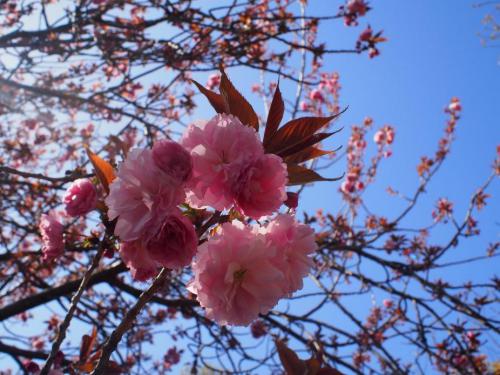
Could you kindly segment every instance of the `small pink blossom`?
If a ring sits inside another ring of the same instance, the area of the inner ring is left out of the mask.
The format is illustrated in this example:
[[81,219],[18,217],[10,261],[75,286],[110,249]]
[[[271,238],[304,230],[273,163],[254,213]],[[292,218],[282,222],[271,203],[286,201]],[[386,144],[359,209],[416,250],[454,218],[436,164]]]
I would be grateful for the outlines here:
[[43,248],[42,246],[43,258],[46,260],[55,258],[61,255],[64,251],[64,246],[63,235],[64,227],[59,221],[55,213],[52,211],[47,214],[43,214],[39,225],[39,229],[42,236]]
[[250,330],[251,328],[251,333],[254,338],[257,339],[266,335],[268,331],[268,327],[266,325],[263,320],[255,320],[251,325]]
[[387,142],[388,144],[392,144],[394,140],[395,136],[394,128],[388,125],[387,124],[384,128],[384,129],[386,133]]
[[277,302],[282,295],[283,272],[272,262],[277,250],[268,243],[263,235],[256,232],[239,222],[224,223],[219,232],[199,247],[197,256],[193,266],[194,279],[187,288],[196,295],[200,305],[205,308],[207,317],[216,321],[221,324],[248,325],[261,313],[267,313]]
[[138,239],[147,228],[162,222],[165,216],[184,200],[184,194],[183,187],[156,166],[150,149],[134,149],[129,152],[126,160],[120,166],[116,178],[110,186],[110,192],[106,200],[108,208],[108,216],[111,221],[118,217],[114,233],[123,241],[130,241]]
[[286,191],[286,185],[288,181],[286,166],[278,155],[266,154],[252,161],[248,161],[244,160],[241,164],[237,163],[233,164],[233,168],[230,173],[232,181],[230,181],[232,191],[234,195],[237,209],[246,216],[257,219],[271,214],[277,210],[287,198]]
[[452,98],[452,99],[448,107],[448,110],[453,113],[456,113],[461,111],[462,109],[462,107],[459,99],[457,98]]
[[372,31],[371,27],[367,27],[366,29],[362,31],[358,38],[361,41],[369,41],[371,38],[372,40]]
[[286,214],[280,214],[265,227],[260,231],[265,234],[266,238],[277,250],[276,255],[274,260],[278,267],[285,275],[285,281],[283,284],[284,294],[288,295],[302,288],[303,284],[303,279],[308,273],[313,264],[313,262],[310,256],[317,250],[317,246],[313,229],[306,224],[298,223],[292,215]]
[[369,58],[373,58],[380,55],[380,51],[376,48],[374,47],[370,47],[368,50],[368,54]]
[[209,75],[208,80],[206,86],[209,90],[213,90],[220,85],[220,74],[216,73]]
[[65,209],[67,214],[74,217],[86,214],[94,209],[95,209],[97,201],[97,191],[95,185],[88,179],[77,179],[69,187],[64,196],[63,201],[65,205]]
[[361,16],[365,15],[368,9],[368,6],[365,0],[349,0],[346,6],[349,12],[352,13],[356,13],[360,16]]
[[28,373],[33,374],[39,373],[40,369],[39,365],[31,360],[27,360],[23,362],[23,365],[25,369]]
[[343,193],[348,194],[353,193],[355,190],[355,185],[353,182],[346,180],[342,182],[340,189]]
[[153,145],[152,151],[153,159],[158,168],[159,168],[165,173],[180,184],[183,184],[190,179],[192,172],[192,159],[188,151],[177,142],[166,140],[161,140]]
[[251,87],[251,91],[254,93],[260,93],[261,91],[261,85],[259,84],[253,84]]
[[379,130],[375,133],[374,138],[374,142],[379,145],[385,142],[385,132],[383,130]]
[[392,308],[393,304],[393,301],[389,299],[384,299],[383,302],[384,307],[388,309]]
[[310,92],[309,96],[310,100],[315,101],[322,103],[326,100],[325,99],[320,89],[314,89]]
[[234,197],[229,182],[231,175],[230,170],[235,170],[231,166],[244,160],[254,159],[264,154],[263,147],[254,129],[244,125],[234,116],[220,113],[204,124],[194,124],[189,126],[181,142],[184,147],[190,152],[193,159],[193,177],[187,186],[191,191],[188,195],[188,200],[190,204],[196,207],[210,206],[218,210],[229,209],[233,204]]

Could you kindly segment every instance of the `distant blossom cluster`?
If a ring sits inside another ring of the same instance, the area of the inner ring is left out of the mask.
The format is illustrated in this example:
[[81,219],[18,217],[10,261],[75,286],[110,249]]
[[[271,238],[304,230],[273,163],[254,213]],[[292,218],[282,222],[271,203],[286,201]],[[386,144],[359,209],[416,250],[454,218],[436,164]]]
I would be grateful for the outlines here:
[[395,132],[393,127],[389,125],[385,125],[374,133],[373,140],[377,147],[377,155],[371,159],[370,165],[366,166],[364,162],[364,156],[366,151],[367,145],[366,137],[373,124],[372,118],[366,118],[362,126],[352,126],[352,133],[349,139],[347,151],[348,169],[345,179],[341,185],[340,189],[346,199],[352,201],[357,200],[356,194],[364,190],[369,182],[370,183],[375,176],[378,164],[382,158],[389,158],[392,154],[390,147],[393,143],[395,138]]
[[[257,132],[232,115],[218,114],[210,120],[190,125],[179,143],[168,140],[157,141],[152,148],[137,148],[130,150],[120,166],[105,198],[108,219],[114,224],[114,234],[120,241],[119,251],[123,261],[129,268],[134,279],[144,281],[156,275],[159,267],[178,269],[192,264],[194,277],[189,286],[189,291],[196,294],[199,302],[206,310],[208,317],[222,324],[248,325],[261,313],[265,313],[279,301],[302,287],[302,281],[313,264],[310,256],[316,249],[314,231],[308,226],[297,222],[292,214],[280,214],[268,220],[282,205],[297,206],[297,196],[286,192],[288,177],[287,168],[280,156],[265,152]],[[98,207],[99,191],[90,179],[80,179],[73,182],[64,196],[66,215],[73,217],[85,215]],[[184,203],[195,209],[211,208],[220,212],[232,210],[242,217],[241,221],[235,220],[218,225],[199,247],[199,236],[193,223],[181,208]],[[63,233],[64,228],[53,212],[43,216],[40,227],[44,244],[44,255],[48,260],[62,254],[64,248]],[[268,219],[264,226],[245,224],[245,218]]]

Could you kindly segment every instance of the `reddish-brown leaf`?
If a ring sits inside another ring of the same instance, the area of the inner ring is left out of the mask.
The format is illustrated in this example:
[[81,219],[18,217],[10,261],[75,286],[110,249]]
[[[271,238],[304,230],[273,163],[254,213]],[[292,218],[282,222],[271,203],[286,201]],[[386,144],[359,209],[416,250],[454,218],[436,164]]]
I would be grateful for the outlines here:
[[191,81],[197,86],[197,87],[200,91],[208,100],[217,113],[224,113],[228,112],[228,109],[225,102],[223,96],[214,92],[205,88],[205,87],[194,80]]
[[283,158],[292,155],[318,143],[336,133],[340,131],[339,129],[338,131],[327,133],[316,133],[309,136],[298,142],[297,143],[279,151],[277,154]]
[[97,335],[97,330],[94,326],[91,335],[83,335],[81,343],[80,351],[80,355],[79,359],[81,363],[84,363],[87,359],[92,351],[96,341]]
[[97,176],[104,188],[107,193],[109,193],[109,184],[116,178],[113,167],[109,163],[105,161],[96,154],[91,151],[88,147],[85,147],[88,156],[93,166]]
[[266,124],[263,141],[265,147],[270,141],[275,134],[283,117],[284,111],[284,104],[278,84],[276,88],[270,108]]
[[335,178],[325,178],[320,175],[316,172],[312,170],[302,166],[291,163],[287,163],[288,175],[288,185],[292,186],[293,185],[300,185],[318,181],[335,181],[339,180],[343,178],[342,176]]
[[299,152],[284,158],[284,162],[299,164],[312,159],[316,158],[333,153],[334,151],[330,151],[322,150],[313,146],[307,148],[302,150]]
[[96,363],[92,362],[86,362],[88,363],[74,365],[73,367],[81,372],[87,373],[91,373],[94,369],[96,365]]
[[220,92],[226,103],[229,113],[237,117],[245,125],[252,127],[257,131],[259,130],[258,117],[254,110],[247,100],[239,93],[230,81],[225,72],[221,69],[221,75]]
[[300,360],[296,353],[290,349],[280,340],[276,340],[276,345],[280,360],[282,364],[287,375],[302,375],[306,373],[306,366],[304,361]]
[[293,146],[314,134],[320,129],[328,124],[332,120],[341,115],[345,110],[333,116],[325,117],[305,117],[293,120],[290,121],[278,130],[265,149],[269,153],[273,153],[277,154],[281,151]]
[[309,375],[317,375],[317,374],[321,367],[321,365],[320,361],[314,356],[309,359],[305,361],[306,369],[307,367],[306,374]]

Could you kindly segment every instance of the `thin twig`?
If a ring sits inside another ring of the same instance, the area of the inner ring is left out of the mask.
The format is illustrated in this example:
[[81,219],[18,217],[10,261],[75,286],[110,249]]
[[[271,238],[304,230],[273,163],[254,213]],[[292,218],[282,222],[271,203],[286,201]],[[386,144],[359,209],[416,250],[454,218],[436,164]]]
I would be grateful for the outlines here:
[[66,335],[67,330],[73,317],[80,299],[83,294],[92,275],[94,270],[98,267],[101,258],[105,249],[104,242],[105,244],[104,238],[90,266],[86,272],[77,291],[72,297],[70,307],[62,323],[59,327],[55,342],[53,344],[49,356],[40,372],[40,375],[47,375],[53,363],[63,341]]
[[149,302],[154,295],[164,284],[170,273],[169,269],[163,268],[161,270],[151,285],[147,290],[143,292],[135,304],[127,313],[116,329],[112,333],[107,340],[102,348],[102,352],[99,361],[91,375],[105,374],[111,354],[115,351],[122,337],[131,327],[137,316],[145,305]]

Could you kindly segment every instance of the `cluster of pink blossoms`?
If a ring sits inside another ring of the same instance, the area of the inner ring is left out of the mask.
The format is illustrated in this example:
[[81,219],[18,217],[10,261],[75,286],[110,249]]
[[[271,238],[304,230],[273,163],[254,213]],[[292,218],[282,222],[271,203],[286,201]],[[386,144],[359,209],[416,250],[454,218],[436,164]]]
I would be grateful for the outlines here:
[[[302,281],[313,264],[310,256],[316,249],[314,232],[309,226],[298,223],[291,214],[279,214],[272,219],[268,217],[278,211],[283,204],[296,208],[298,199],[297,194],[285,192],[288,179],[287,169],[280,156],[265,153],[257,132],[232,115],[219,114],[209,121],[189,126],[180,143],[164,140],[155,143],[152,148],[137,148],[130,151],[118,170],[105,199],[109,221],[115,221],[114,233],[120,240],[120,254],[135,280],[144,281],[154,276],[160,267],[179,269],[192,263],[193,277],[188,289],[196,295],[200,305],[206,309],[207,316],[222,324],[248,325],[261,313],[266,313],[281,299],[302,288]],[[245,217],[254,219],[267,218],[266,226],[251,226],[239,221],[227,222],[216,228],[216,233],[198,246],[199,238],[194,225],[178,206],[186,202],[195,208],[211,208],[218,211],[235,210]],[[91,180],[81,179],[73,182],[63,198],[68,216],[84,215],[97,207],[98,193]],[[63,227],[53,214],[43,216],[40,226],[47,258],[56,256],[63,251]]]
[[264,227],[246,226],[240,222],[224,223],[217,234],[199,247],[196,260],[193,264],[194,279],[187,288],[197,295],[197,299],[206,310],[207,317],[215,320],[222,324],[248,325],[260,314],[267,313],[282,298],[302,288],[302,280],[307,274],[313,262],[309,256],[317,249],[313,231],[309,226],[297,223],[291,215],[281,214]]
[[152,149],[136,149],[131,151],[118,170],[117,177],[110,186],[110,193],[106,200],[109,218],[116,221],[115,233],[122,242],[119,252],[136,280],[145,280],[154,276],[159,266],[176,269],[186,266],[196,257],[192,267],[194,276],[189,288],[207,312],[207,316],[223,324],[247,325],[261,313],[267,312],[282,298],[301,288],[303,278],[309,271],[312,261],[309,256],[316,248],[313,229],[296,222],[292,215],[279,215],[262,228],[249,226],[238,221],[223,224],[215,235],[198,247],[198,238],[193,225],[177,206],[185,201],[195,208],[210,208],[220,211],[234,209],[247,217],[258,218],[274,214],[287,199],[286,186],[288,180],[286,167],[279,156],[265,153],[257,132],[231,115],[219,114],[209,121],[189,126],[181,142],[163,141],[155,144]]
[[[88,179],[76,179],[67,190],[63,198],[63,202],[65,205],[65,214],[72,217],[83,216],[96,208],[98,197],[98,193],[94,184]],[[56,213],[53,211],[43,215],[39,224],[39,229],[42,236],[43,245],[42,250],[44,259],[47,260],[56,258],[64,252],[64,227]]]
[[198,240],[192,223],[185,217],[177,206],[184,202],[186,182],[192,177],[192,159],[188,152],[176,142],[164,140],[156,143],[152,149],[132,149],[119,169],[116,178],[110,186],[110,193],[106,199],[109,220],[117,219],[114,233],[121,239],[120,253],[125,263],[130,268],[134,278],[143,281],[153,277],[160,266],[171,268],[180,268],[189,264],[196,251]]

